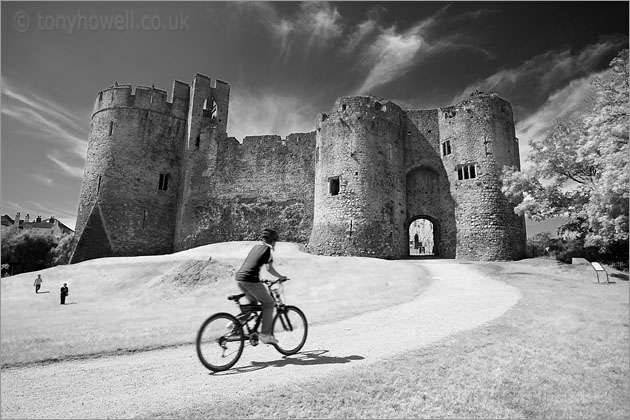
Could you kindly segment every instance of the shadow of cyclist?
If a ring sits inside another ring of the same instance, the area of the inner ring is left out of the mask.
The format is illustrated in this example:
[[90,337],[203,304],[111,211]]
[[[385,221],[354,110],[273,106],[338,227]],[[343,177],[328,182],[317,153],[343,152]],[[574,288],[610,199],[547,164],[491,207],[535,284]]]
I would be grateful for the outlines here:
[[213,375],[222,375],[242,373],[246,373],[270,367],[283,367],[289,365],[300,365],[304,366],[326,364],[342,364],[357,360],[363,360],[364,356],[354,355],[342,357],[330,356],[325,355],[329,350],[312,350],[298,353],[290,356],[284,356],[280,359],[271,361],[261,362],[254,361],[250,366],[235,368],[222,372],[213,373]]

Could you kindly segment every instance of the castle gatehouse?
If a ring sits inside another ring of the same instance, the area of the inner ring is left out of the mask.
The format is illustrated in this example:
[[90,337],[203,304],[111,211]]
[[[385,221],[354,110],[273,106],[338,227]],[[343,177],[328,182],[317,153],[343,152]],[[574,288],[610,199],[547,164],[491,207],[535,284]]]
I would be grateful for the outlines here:
[[501,173],[503,166],[521,167],[511,104],[495,94],[477,93],[456,105],[432,110],[404,110],[391,101],[380,101],[371,96],[338,97],[331,112],[320,114],[314,132],[289,134],[285,139],[275,135],[245,137],[242,143],[227,135],[229,84],[197,74],[191,85],[175,80],[170,103],[164,90],[116,84],[96,94],[75,232],[77,240],[72,263],[100,257],[164,254],[216,242],[256,239],[262,227],[275,227],[284,240],[304,243],[308,252],[319,254],[402,258],[413,254],[413,224],[423,220],[432,226],[430,237],[424,240],[423,251],[430,242],[430,254],[441,257],[477,260],[510,260],[525,257],[525,223],[501,192]]

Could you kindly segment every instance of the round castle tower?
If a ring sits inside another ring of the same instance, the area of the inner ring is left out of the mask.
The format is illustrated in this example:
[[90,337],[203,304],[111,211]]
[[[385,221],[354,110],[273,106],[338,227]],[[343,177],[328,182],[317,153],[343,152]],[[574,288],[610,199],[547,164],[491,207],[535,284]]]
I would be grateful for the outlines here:
[[167,92],[158,89],[138,86],[133,95],[131,86],[117,84],[98,93],[93,110],[75,234],[78,240],[72,259],[73,263],[93,258],[106,256],[156,254],[171,252],[175,224],[182,144],[185,136],[188,107],[189,88],[187,84],[176,81],[173,88],[172,103],[167,102]]
[[442,157],[450,185],[450,191],[455,203],[455,217],[457,228],[457,239],[456,258],[476,260],[510,260],[525,257],[525,227],[524,218],[515,214],[512,206],[501,192],[501,172],[504,166],[514,166],[520,169],[520,162],[518,140],[515,136],[514,120],[511,104],[495,94],[477,94],[456,105],[440,109],[438,117]]
[[390,102],[382,104],[373,97],[358,96],[337,99],[331,115],[322,114],[317,124],[316,139],[314,209],[313,227],[308,246],[309,251],[317,254],[368,256],[386,258],[398,256],[406,247],[405,217],[405,194],[404,190],[405,174],[402,166],[404,149],[402,132],[404,123],[404,112],[396,105]]

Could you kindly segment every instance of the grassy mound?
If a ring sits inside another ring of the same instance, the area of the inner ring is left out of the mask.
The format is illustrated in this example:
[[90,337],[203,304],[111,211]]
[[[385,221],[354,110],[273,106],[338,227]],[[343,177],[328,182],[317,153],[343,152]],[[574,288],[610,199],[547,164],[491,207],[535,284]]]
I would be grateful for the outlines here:
[[[133,351],[192,343],[198,328],[206,317],[218,311],[236,312],[236,306],[225,297],[238,292],[233,275],[255,242],[229,242],[209,245],[169,255],[157,256],[98,259],[5,278],[1,282],[1,346],[3,367],[41,361]],[[285,302],[296,305],[303,309],[311,325],[345,318],[414,299],[430,284],[430,279],[419,267],[405,263],[368,258],[314,256],[300,252],[297,244],[281,243],[276,246],[274,267],[282,274],[292,278],[285,286]],[[71,293],[66,300],[67,305],[60,305],[58,289],[67,282]],[[39,294],[34,293],[33,280],[40,273],[44,281]],[[260,275],[271,278],[264,268]]]

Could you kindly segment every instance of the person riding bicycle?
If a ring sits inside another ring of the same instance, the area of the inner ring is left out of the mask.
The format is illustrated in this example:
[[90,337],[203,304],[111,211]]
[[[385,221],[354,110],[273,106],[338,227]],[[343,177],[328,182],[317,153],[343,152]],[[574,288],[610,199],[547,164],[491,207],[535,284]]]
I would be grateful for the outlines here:
[[269,293],[267,289],[260,279],[260,268],[265,265],[268,272],[279,279],[283,280],[287,277],[278,273],[273,266],[273,261],[272,252],[279,237],[278,233],[272,229],[264,229],[261,235],[262,243],[255,245],[250,251],[243,264],[240,269],[236,272],[235,276],[238,286],[248,300],[252,303],[260,302],[262,309],[262,323],[261,328],[260,341],[266,344],[279,344],[272,332],[272,323],[274,304],[274,300]]

